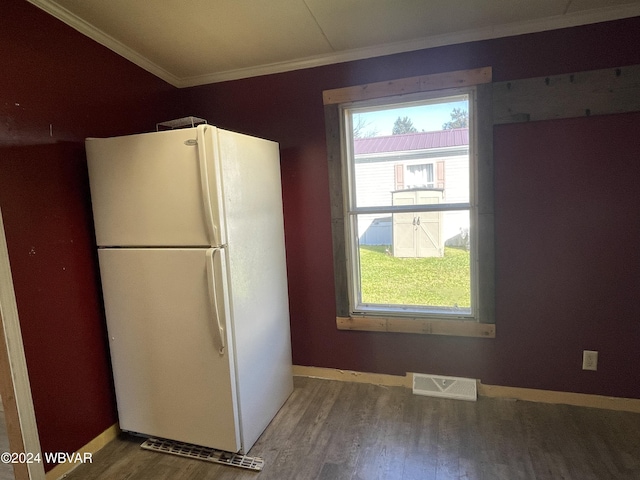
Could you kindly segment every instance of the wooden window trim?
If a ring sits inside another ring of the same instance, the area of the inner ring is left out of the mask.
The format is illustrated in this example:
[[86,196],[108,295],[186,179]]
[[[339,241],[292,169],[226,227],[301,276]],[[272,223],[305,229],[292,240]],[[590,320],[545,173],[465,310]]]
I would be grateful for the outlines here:
[[[337,322],[338,329],[450,335],[495,338],[495,272],[493,188],[493,144],[492,75],[491,67],[421,76],[323,91],[330,189],[331,215]],[[477,138],[473,139],[476,145],[478,203],[477,207],[478,223],[478,292],[479,301],[475,321],[453,319],[441,320],[424,317],[351,316],[349,304],[348,269],[346,258],[345,217],[343,191],[346,186],[343,176],[340,109],[341,105],[352,102],[471,86],[476,86]]]
[[483,323],[467,320],[436,320],[420,317],[401,317],[352,316],[348,317],[336,317],[337,330],[348,330],[405,333],[440,335],[491,338],[495,338],[495,324]]
[[492,79],[492,67],[483,67],[478,69],[466,70],[419,76],[349,87],[327,90],[323,91],[323,105],[334,105],[379,98],[425,92],[491,83]]

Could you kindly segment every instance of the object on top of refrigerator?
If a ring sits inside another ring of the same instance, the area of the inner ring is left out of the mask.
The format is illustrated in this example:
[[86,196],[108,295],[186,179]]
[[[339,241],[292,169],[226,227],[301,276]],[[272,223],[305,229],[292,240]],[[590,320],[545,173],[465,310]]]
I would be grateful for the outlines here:
[[197,117],[191,116],[190,116],[177,119],[156,123],[156,131],[168,130],[182,128],[192,128],[198,125],[203,124],[208,124],[207,120]]

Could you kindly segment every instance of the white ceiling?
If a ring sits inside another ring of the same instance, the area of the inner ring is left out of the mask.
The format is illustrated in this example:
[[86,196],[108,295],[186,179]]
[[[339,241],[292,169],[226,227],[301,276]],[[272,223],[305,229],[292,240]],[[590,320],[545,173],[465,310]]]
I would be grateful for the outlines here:
[[83,33],[175,86],[184,87],[273,73],[444,45],[579,25],[640,15],[640,0],[28,0]]

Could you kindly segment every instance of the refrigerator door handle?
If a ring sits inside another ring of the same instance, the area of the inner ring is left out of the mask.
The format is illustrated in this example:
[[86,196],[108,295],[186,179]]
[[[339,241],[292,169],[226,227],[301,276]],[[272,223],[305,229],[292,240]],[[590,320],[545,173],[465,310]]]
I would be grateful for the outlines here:
[[215,248],[211,248],[206,251],[207,260],[206,265],[209,297],[212,313],[215,317],[217,326],[217,331],[220,343],[219,354],[223,356],[226,345],[225,340],[225,331],[221,321],[216,292],[215,269],[214,263],[215,259],[215,254],[219,249]]
[[219,245],[214,220],[212,206],[212,199],[209,181],[209,177],[205,141],[205,135],[208,125],[200,125],[196,127],[197,137],[197,142],[199,165],[203,204],[205,215],[205,219],[209,240],[212,245]]

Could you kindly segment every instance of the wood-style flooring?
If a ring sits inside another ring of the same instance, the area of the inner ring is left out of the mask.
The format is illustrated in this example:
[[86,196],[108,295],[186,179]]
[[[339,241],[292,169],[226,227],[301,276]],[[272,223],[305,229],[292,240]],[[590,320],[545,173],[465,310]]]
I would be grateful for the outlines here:
[[94,455],[92,464],[82,465],[68,475],[65,480],[301,480],[305,479],[328,480],[440,480],[459,479],[552,480],[565,479],[588,480],[640,480],[640,414],[482,397],[475,402],[414,396],[409,389],[296,377],[294,393],[249,453],[265,459],[264,469],[259,473],[139,449],[141,438],[122,435]]
[[[9,444],[5,421],[4,410],[0,402],[0,453],[10,452]],[[4,463],[0,462],[0,480],[14,480],[13,468],[11,464]]]

